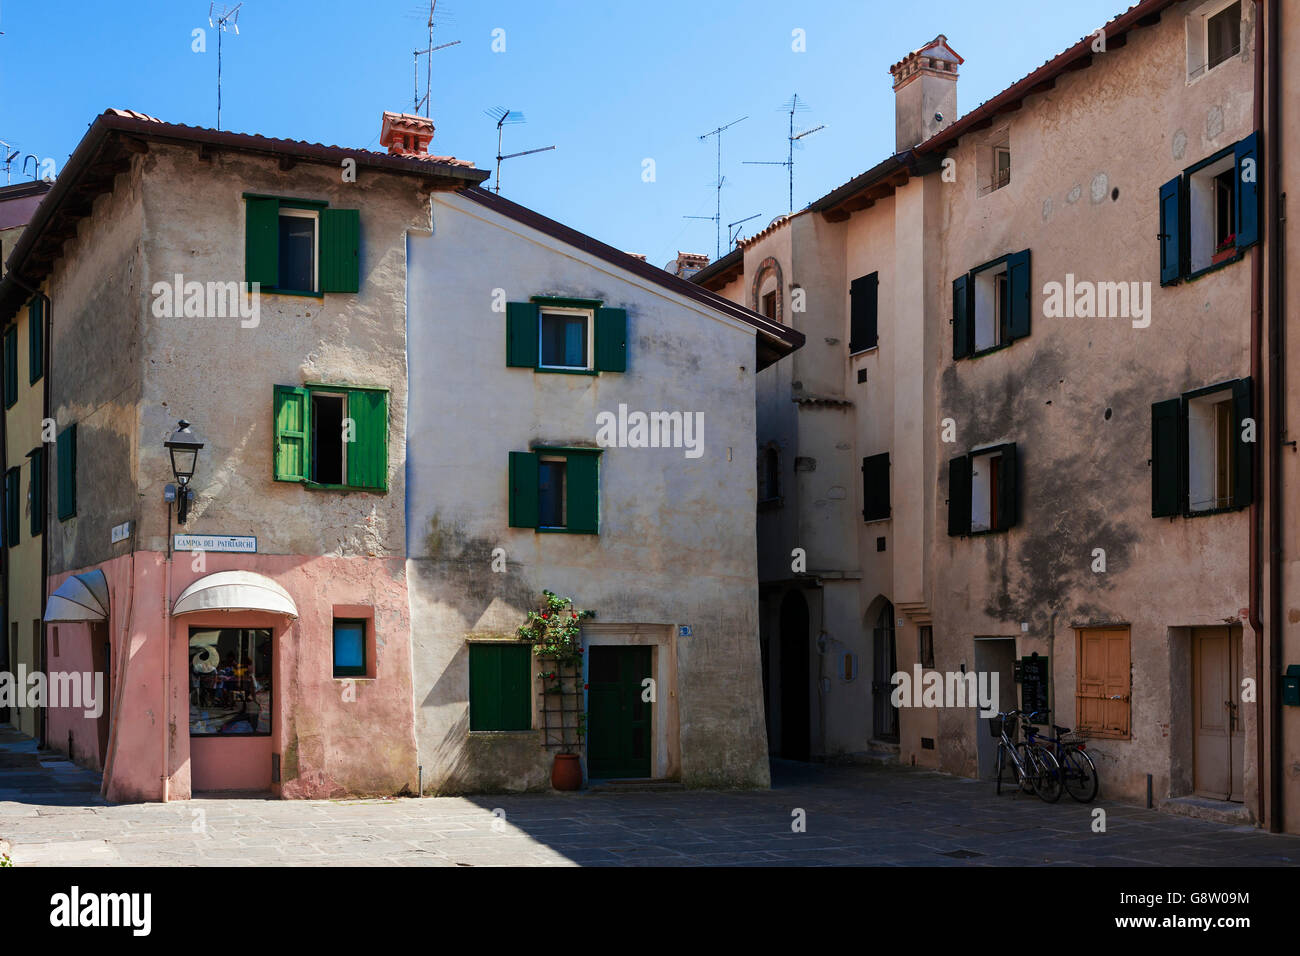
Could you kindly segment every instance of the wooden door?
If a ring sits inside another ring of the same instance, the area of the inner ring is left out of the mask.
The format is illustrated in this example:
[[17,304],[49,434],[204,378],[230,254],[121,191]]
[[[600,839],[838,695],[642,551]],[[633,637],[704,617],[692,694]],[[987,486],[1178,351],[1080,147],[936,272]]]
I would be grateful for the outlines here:
[[651,703],[645,700],[644,680],[651,676],[651,647],[594,645],[588,648],[588,775],[592,778],[646,778],[651,776]]
[[1078,630],[1077,653],[1076,730],[1093,736],[1128,739],[1130,732],[1130,631],[1125,628],[1086,628]]
[[1194,791],[1199,796],[1239,802],[1243,800],[1244,754],[1244,735],[1238,689],[1241,682],[1241,631],[1235,627],[1212,627],[1192,629],[1194,768]]

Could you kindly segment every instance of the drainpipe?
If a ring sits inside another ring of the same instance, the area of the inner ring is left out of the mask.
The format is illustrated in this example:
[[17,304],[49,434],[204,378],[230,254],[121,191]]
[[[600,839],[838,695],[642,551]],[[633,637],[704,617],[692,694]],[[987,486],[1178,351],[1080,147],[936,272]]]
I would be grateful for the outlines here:
[[[41,636],[40,667],[49,679],[48,654],[48,637],[44,621],[48,596],[50,513],[49,455],[44,447],[40,456],[41,466],[42,511],[41,560],[41,587],[42,599],[40,604]],[[52,341],[52,301],[48,295],[42,295],[44,323],[42,345],[42,399],[43,403],[42,426],[51,416],[51,386],[50,381]],[[41,708],[40,713],[40,738],[42,747],[48,747],[48,708]],[[73,757],[70,751],[69,760]]]
[[[13,665],[9,658],[10,625],[9,618],[11,613],[10,596],[10,582],[11,564],[9,560],[10,549],[6,540],[0,548],[0,574],[3,578],[2,586],[4,615],[0,625],[0,663],[5,671],[12,670]],[[8,410],[3,408],[0,412],[0,477],[7,475],[7,426]],[[9,707],[0,708],[0,721],[9,721],[12,717]],[[4,363],[0,361],[0,396],[2,396],[5,382],[3,368]],[[4,514],[4,505],[0,503],[0,521],[6,520]],[[4,535],[7,540],[8,533],[6,529]],[[0,493],[0,502],[4,500]]]
[[[171,705],[170,662],[170,606],[171,602],[173,558],[172,547],[172,506],[169,502],[167,506],[168,512],[166,566],[162,613],[163,621],[163,692],[162,749],[163,757],[162,778],[163,802],[170,802]],[[184,493],[186,489],[178,486],[178,495]]]
[[[1254,635],[1256,680],[1263,682],[1265,631],[1261,617],[1262,579],[1262,554],[1264,507],[1263,494],[1264,486],[1263,463],[1257,444],[1249,524],[1249,565],[1248,620]],[[1263,248],[1258,244],[1251,254],[1251,311],[1250,344],[1251,378],[1257,394],[1262,372],[1263,324],[1262,292],[1264,275]],[[1264,63],[1263,0],[1256,0],[1255,19],[1253,113],[1253,129],[1262,131],[1264,123]],[[1257,688],[1255,704],[1256,732],[1257,800],[1256,817],[1262,826],[1266,819],[1265,784],[1264,688]],[[1263,407],[1256,407],[1257,424]],[[1260,394],[1256,404],[1262,406],[1264,397]],[[1274,241],[1272,235],[1266,235],[1267,243]]]

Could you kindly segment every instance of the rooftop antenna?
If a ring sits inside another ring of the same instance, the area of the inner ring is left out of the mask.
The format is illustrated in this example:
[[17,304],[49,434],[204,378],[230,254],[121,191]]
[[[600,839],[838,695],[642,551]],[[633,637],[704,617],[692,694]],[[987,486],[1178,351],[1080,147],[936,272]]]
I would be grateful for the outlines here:
[[13,148],[13,144],[0,140],[0,147],[3,151],[0,154],[0,162],[3,162],[5,167],[6,185],[11,184],[11,176],[12,162],[20,155],[20,150]]
[[721,133],[749,117],[743,116],[738,119],[699,136],[698,140],[703,141],[712,136],[717,136],[717,171],[715,207],[715,215],[711,217],[689,216],[684,218],[711,219],[715,222],[715,258],[720,257],[721,201],[721,194],[724,178],[721,173]]
[[733,248],[741,230],[737,230],[733,235],[732,228],[738,226],[743,223],[758,218],[762,213],[752,215],[728,224],[729,242],[729,250]]
[[793,174],[794,164],[793,155],[795,147],[803,138],[825,128],[825,124],[796,133],[794,125],[795,114],[805,112],[811,108],[800,102],[797,93],[779,108],[782,112],[789,112],[788,157],[786,161],[745,161],[745,164],[756,165],[775,165],[787,167],[789,176],[789,214],[793,214]]
[[218,71],[217,94],[217,118],[216,129],[221,130],[221,106],[222,54],[222,38],[227,29],[233,29],[235,35],[239,34],[237,23],[239,11],[242,6],[242,0],[232,8],[228,8],[223,5],[222,11],[219,15],[215,14],[215,3],[210,3],[209,24],[218,31]]
[[486,115],[495,119],[498,132],[498,149],[496,159],[496,171],[494,181],[495,194],[500,195],[501,162],[504,160],[555,149],[554,145],[517,152],[503,155],[501,151],[503,142],[503,125],[519,125],[526,121],[523,113],[505,108],[495,107],[485,111]]
[[[428,45],[426,49],[413,51],[414,112],[418,115],[422,104],[425,108],[425,116],[430,118],[431,100],[431,84],[432,52],[459,44],[461,40],[456,40],[433,46],[433,35],[435,16],[436,0],[431,0],[427,22],[428,34]],[[418,86],[418,65],[420,56],[428,56],[426,75],[426,92],[423,98],[419,97]]]

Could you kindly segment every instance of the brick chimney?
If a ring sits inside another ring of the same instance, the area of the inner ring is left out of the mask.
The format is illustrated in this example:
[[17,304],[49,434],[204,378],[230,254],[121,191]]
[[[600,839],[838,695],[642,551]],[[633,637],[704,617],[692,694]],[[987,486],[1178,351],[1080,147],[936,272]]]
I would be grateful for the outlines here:
[[429,143],[434,135],[434,126],[431,119],[414,114],[396,113],[384,111],[380,143],[387,148],[390,155],[405,156],[427,156]]
[[945,36],[939,35],[933,41],[910,53],[890,68],[896,99],[896,152],[901,152],[922,143],[956,120],[957,100],[956,90],[959,65],[965,61],[948,44]]

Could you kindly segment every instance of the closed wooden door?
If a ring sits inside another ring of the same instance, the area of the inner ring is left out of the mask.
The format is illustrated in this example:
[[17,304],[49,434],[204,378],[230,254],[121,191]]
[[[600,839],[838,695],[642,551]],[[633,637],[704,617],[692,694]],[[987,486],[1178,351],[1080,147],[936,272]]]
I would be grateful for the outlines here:
[[1078,684],[1076,694],[1076,730],[1093,736],[1123,739],[1130,735],[1130,691],[1131,681],[1130,630],[1125,628],[1087,628],[1078,630],[1077,647]]
[[1241,684],[1241,633],[1238,627],[1193,628],[1192,632],[1194,755],[1194,791],[1199,796],[1239,802],[1243,801],[1244,753],[1244,736],[1239,688]]
[[588,675],[588,773],[591,778],[645,778],[651,776],[651,704],[647,699],[645,680],[651,676],[651,647],[594,645],[589,648]]

